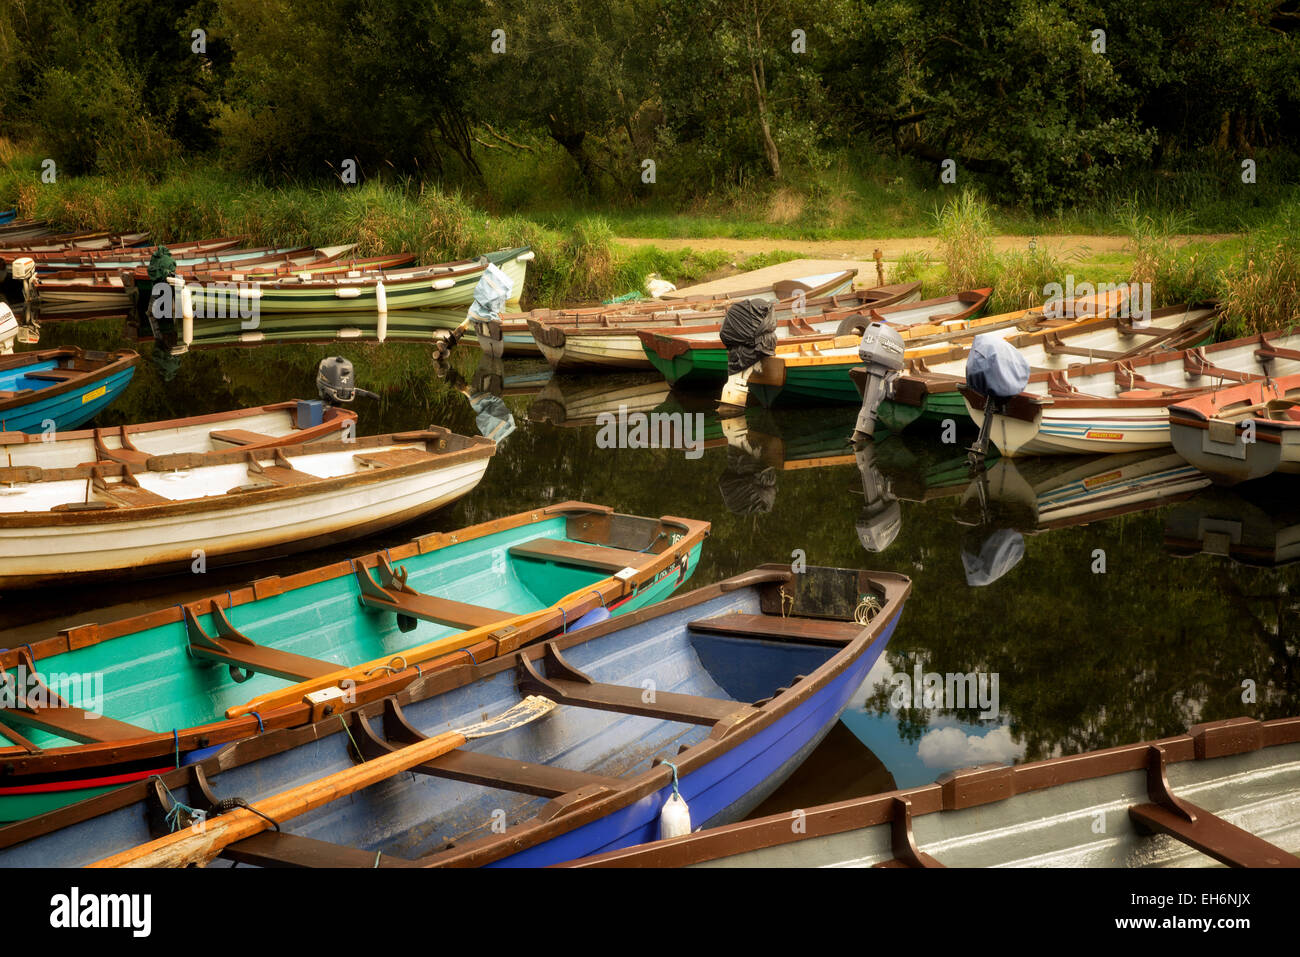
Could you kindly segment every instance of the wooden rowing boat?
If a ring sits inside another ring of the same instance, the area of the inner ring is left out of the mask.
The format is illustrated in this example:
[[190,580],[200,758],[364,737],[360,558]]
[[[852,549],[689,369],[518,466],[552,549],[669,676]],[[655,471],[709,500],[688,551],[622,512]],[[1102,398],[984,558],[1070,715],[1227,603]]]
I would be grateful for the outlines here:
[[[358,341],[379,342],[379,315],[375,312],[326,312],[280,313],[262,316],[254,328],[237,314],[224,317],[209,317],[194,322],[192,339],[187,348],[176,342],[175,329],[169,325],[163,327],[163,342],[175,351],[231,346],[257,346],[263,344],[304,344]],[[404,309],[387,314],[384,341],[433,343],[465,320],[464,308],[439,309]]]
[[[900,284],[864,290],[851,290],[852,270],[841,273],[806,277],[719,298],[709,297],[647,301],[557,310],[540,309],[527,313],[505,313],[500,319],[476,323],[479,344],[487,355],[537,355],[540,349],[529,322],[551,329],[564,329],[565,338],[551,334],[548,347],[558,349],[566,343],[569,329],[588,331],[613,328],[623,333],[640,328],[669,330],[697,324],[705,326],[720,323],[728,306],[751,297],[777,303],[777,319],[792,318],[797,314],[816,316],[828,311],[844,311],[870,304],[884,305],[918,298],[919,283]],[[627,352],[630,361],[642,365],[634,350]]]
[[[372,761],[479,720],[528,695],[542,696],[557,705],[547,717],[503,736],[470,741],[364,792],[362,799],[326,803],[306,817],[283,821],[275,834],[254,836],[221,849],[222,860],[263,864],[535,866],[643,842],[658,835],[660,811],[675,791],[688,803],[693,827],[733,821],[766,797],[811,751],[833,725],[892,635],[910,585],[894,574],[813,568],[798,576],[782,565],[764,568],[479,664],[464,661],[449,669],[412,678],[386,698],[361,703],[348,715],[239,742],[192,766],[158,773],[159,784],[145,780],[33,821],[0,829],[0,865],[49,866],[84,864],[126,851],[168,832],[164,819],[175,801],[202,810],[217,795],[243,798],[255,807],[274,794],[335,779],[362,758]],[[206,827],[222,827],[211,815]]]
[[1187,734],[1009,767],[981,767],[949,772],[932,784],[775,815],[574,862],[572,866],[661,867],[706,866],[735,867],[988,867],[992,866],[1127,867],[1209,866],[1214,862],[1236,867],[1300,867],[1300,717],[1265,721],[1237,718],[1192,726]]
[[[568,318],[533,316],[527,317],[527,331],[531,341],[555,371],[597,368],[650,368],[653,364],[642,348],[640,334],[649,331],[678,331],[719,326],[732,299],[724,305],[673,304],[669,310],[621,315],[601,314]],[[778,326],[804,328],[802,323],[828,309],[842,310],[870,302],[906,296],[910,287],[889,287],[848,296],[854,272],[847,269],[841,273],[807,277],[791,296],[767,300],[775,303]],[[502,336],[511,334],[514,323],[504,318],[501,322]]]
[[[231,281],[221,270],[240,269],[238,281],[293,274],[315,276],[356,268],[380,268],[412,260],[414,256],[386,257],[361,262],[340,259],[355,246],[350,244],[315,249],[304,247],[258,249],[187,257],[176,260],[177,274],[207,282]],[[127,309],[135,302],[142,288],[147,292],[153,285],[147,274],[147,267],[134,263],[123,266],[109,265],[87,269],[68,269],[38,273],[33,282],[32,294],[42,315],[63,304],[80,303],[103,309]]]
[[669,517],[652,519],[620,514],[602,506],[568,502],[422,538],[372,554],[287,576],[267,578],[202,599],[118,621],[79,626],[13,651],[0,652],[0,666],[14,675],[21,664],[53,681],[53,672],[104,675],[102,716],[90,717],[89,693],[64,692],[65,707],[41,707],[38,701],[0,711],[0,758],[12,771],[0,783],[0,821],[22,820],[204,758],[228,742],[304,725],[395,693],[411,681],[470,660],[480,665],[536,639],[562,633],[604,617],[628,614],[669,596],[695,572],[709,523]]
[[[849,373],[862,362],[858,350],[862,336],[849,334],[822,341],[778,343],[773,356],[766,356],[748,372],[728,378],[726,394],[741,393],[746,401],[756,401],[765,407],[794,402],[861,402],[860,394]],[[897,330],[904,341],[906,358],[940,354],[985,332],[1007,337],[1023,333],[1044,335],[1116,313],[1126,301],[1126,289],[1080,298],[1049,314],[1043,307],[961,321],[913,324]],[[744,377],[739,389],[732,389]]]
[[12,587],[134,573],[143,568],[169,573],[189,569],[198,557],[208,564],[282,555],[379,531],[424,515],[468,493],[478,484],[496,447],[480,436],[467,438],[433,426],[426,431],[320,441],[304,445],[246,448],[235,446],[230,451],[132,456],[133,461],[44,469],[29,466],[0,470],[0,479],[11,484],[0,499],[0,586]]
[[53,235],[48,222],[43,220],[17,220],[16,218],[8,222],[0,224],[0,243],[7,242],[16,242],[26,240],[41,239]]
[[[830,343],[840,336],[852,336],[855,330],[875,320],[903,327],[923,325],[931,331],[950,323],[964,323],[979,316],[987,304],[992,289],[985,288],[925,301],[906,301],[887,306],[863,305],[855,308],[826,311],[822,319],[808,318],[806,314],[777,322],[776,337],[780,344],[807,346],[814,343]],[[728,377],[728,353],[720,337],[721,326],[720,322],[682,330],[643,330],[638,333],[645,356],[674,388],[715,388]]]
[[477,259],[423,266],[381,270],[357,270],[358,275],[286,276],[262,280],[256,279],[209,281],[205,278],[185,282],[196,313],[218,316],[237,314],[253,302],[261,313],[313,311],[378,311],[379,296],[384,298],[386,310],[465,307],[472,302],[474,290],[488,263],[496,264],[510,278],[516,298],[523,288],[527,264],[534,256],[529,246],[491,253]]
[[351,410],[328,406],[316,401],[291,401],[206,415],[107,428],[39,434],[0,431],[0,468],[36,467],[43,469],[64,469],[101,462],[144,463],[154,455],[223,453],[237,447],[248,450],[304,444],[334,437],[348,427],[355,433],[356,414]]
[[[1158,448],[1170,445],[1169,407],[1234,382],[1241,383],[1300,374],[1300,333],[1276,332],[1227,341],[1211,346],[1072,367],[1059,371],[1032,373],[1026,391],[1008,401],[1005,413],[995,414],[990,437],[1003,455],[1084,454]],[[985,399],[963,387],[962,396],[975,424],[983,423]]]
[[141,245],[148,240],[148,232],[122,233],[113,233],[105,231],[87,231],[44,236],[35,241],[25,238],[6,237],[0,233],[0,249],[9,260],[36,253],[56,253],[113,249],[122,249]]
[[1171,441],[1176,452],[1217,484],[1231,485],[1277,473],[1300,474],[1300,375],[1293,375],[1216,390],[1169,406],[1169,422]]
[[[1045,332],[1015,330],[1004,339],[1024,356],[1033,371],[1059,371],[1082,362],[1125,359],[1158,352],[1175,351],[1208,343],[1219,311],[1213,303],[1193,306],[1175,306],[1152,311],[1149,322],[1138,325],[1125,319],[1100,317],[1062,326]],[[968,418],[959,388],[965,383],[965,366],[970,348],[968,341],[944,352],[908,357],[903,372],[892,384],[889,398],[881,404],[876,415],[879,423],[892,431],[901,431],[919,419],[936,423],[949,418],[958,421]],[[860,397],[866,371],[857,367],[849,372]]]
[[90,420],[119,396],[131,381],[139,355],[133,351],[93,352],[74,347],[54,349],[0,356],[0,431],[47,432],[74,428]]

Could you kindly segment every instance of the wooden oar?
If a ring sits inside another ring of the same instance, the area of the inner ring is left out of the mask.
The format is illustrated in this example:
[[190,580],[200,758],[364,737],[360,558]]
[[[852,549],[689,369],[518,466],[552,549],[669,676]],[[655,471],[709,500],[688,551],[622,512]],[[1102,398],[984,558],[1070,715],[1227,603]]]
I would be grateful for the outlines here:
[[454,731],[446,732],[281,793],[206,821],[201,829],[189,828],[114,855],[90,865],[97,868],[124,867],[179,867],[191,864],[206,864],[218,856],[225,847],[267,829],[272,821],[279,824],[448,753],[465,744],[468,740],[502,733],[532,722],[555,709],[555,701],[533,694],[497,717]]

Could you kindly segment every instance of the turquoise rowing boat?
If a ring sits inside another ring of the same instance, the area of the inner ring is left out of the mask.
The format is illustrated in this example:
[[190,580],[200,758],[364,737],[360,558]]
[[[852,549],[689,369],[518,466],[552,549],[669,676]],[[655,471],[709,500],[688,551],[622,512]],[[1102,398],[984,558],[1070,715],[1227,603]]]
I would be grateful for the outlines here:
[[709,524],[672,517],[652,519],[614,513],[606,507],[567,502],[447,533],[429,535],[401,546],[293,575],[267,578],[211,597],[113,623],[77,626],[0,656],[0,822],[24,819],[200,759],[216,746],[276,729],[307,724],[389,694],[394,685],[467,660],[483,662],[535,640],[650,605],[674,592],[696,569]]
[[127,349],[112,353],[84,351],[75,347],[64,348],[0,356],[0,431],[49,432],[73,429],[91,419],[120,395],[131,381],[139,355]]

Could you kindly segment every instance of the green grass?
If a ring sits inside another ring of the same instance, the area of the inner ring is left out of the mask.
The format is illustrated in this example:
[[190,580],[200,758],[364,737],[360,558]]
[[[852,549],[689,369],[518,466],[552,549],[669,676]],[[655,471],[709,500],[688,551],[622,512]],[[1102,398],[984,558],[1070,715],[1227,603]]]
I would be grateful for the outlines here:
[[[572,173],[539,143],[535,155],[500,159],[478,193],[450,192],[422,182],[370,180],[356,187],[332,184],[266,185],[196,162],[176,162],[160,174],[70,177],[42,185],[39,156],[0,141],[0,208],[15,204],[22,216],[48,219],[61,229],[146,230],[165,241],[239,234],[255,245],[322,245],[356,241],[360,255],[407,251],[427,263],[474,256],[493,249],[530,244],[537,252],[523,297],[525,306],[601,301],[641,289],[651,273],[682,286],[734,269],[749,270],[801,257],[799,252],[778,248],[784,240],[935,236],[940,261],[910,254],[897,264],[888,281],[920,279],[927,297],[992,284],[995,312],[1027,307],[1041,301],[1043,286],[1069,273],[1086,282],[1150,281],[1158,304],[1220,297],[1228,307],[1227,330],[1258,331],[1300,321],[1300,237],[1300,194],[1292,187],[1262,184],[1249,200],[1227,201],[1215,175],[1198,169],[1181,179],[1155,179],[1093,206],[1047,217],[995,206],[976,188],[931,186],[915,167],[878,158],[855,162],[843,156],[814,179],[731,187],[672,207],[670,190],[603,206],[598,214],[572,190]],[[1124,253],[1075,249],[1052,255],[1045,248],[995,251],[990,240],[999,233],[1025,235],[1092,233],[1128,236]],[[621,245],[618,237],[763,239],[777,248],[738,261],[717,250]],[[1244,233],[1183,243],[1175,235],[1229,227]],[[1173,214],[1159,205],[1171,197],[1201,201],[1205,206]]]

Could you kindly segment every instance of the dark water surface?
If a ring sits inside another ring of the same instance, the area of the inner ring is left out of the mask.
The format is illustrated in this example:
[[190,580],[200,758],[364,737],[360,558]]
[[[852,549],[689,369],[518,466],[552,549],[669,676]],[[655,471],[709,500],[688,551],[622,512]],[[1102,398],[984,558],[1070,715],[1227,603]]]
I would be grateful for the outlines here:
[[[326,355],[345,355],[356,365],[358,385],[381,394],[379,402],[359,400],[360,434],[442,425],[472,435],[478,422],[468,394],[488,387],[502,393],[518,428],[504,440],[481,485],[466,498],[428,519],[379,536],[258,565],[209,569],[205,575],[0,594],[0,630],[8,647],[84,621],[107,620],[207,594],[268,573],[286,574],[439,530],[480,522],[551,502],[581,500],[644,516],[677,515],[708,520],[714,527],[690,586],[704,585],[766,561],[896,570],[912,577],[914,589],[894,638],[846,716],[801,772],[762,808],[770,812],[930,781],[946,770],[978,763],[1034,760],[1184,732],[1191,723],[1243,715],[1264,719],[1297,713],[1299,567],[1300,505],[1294,481],[1230,492],[1195,488],[1199,481],[1171,455],[995,462],[984,485],[970,480],[959,444],[942,444],[936,431],[888,437],[857,458],[845,444],[856,410],[835,408],[750,412],[745,436],[726,436],[708,401],[673,396],[653,373],[551,377],[541,361],[513,361],[480,370],[478,349],[462,345],[446,370],[438,370],[422,344],[337,345],[197,351],[159,364],[147,344],[132,387],[96,424],[111,425],[220,411],[298,397],[313,398],[315,364]],[[622,403],[631,411],[704,412],[703,450],[696,458],[679,449],[603,448],[595,416]],[[997,677],[996,708],[925,706],[925,701],[901,702],[892,675],[913,675],[919,672]],[[43,325],[41,346],[121,347],[122,320]]]

